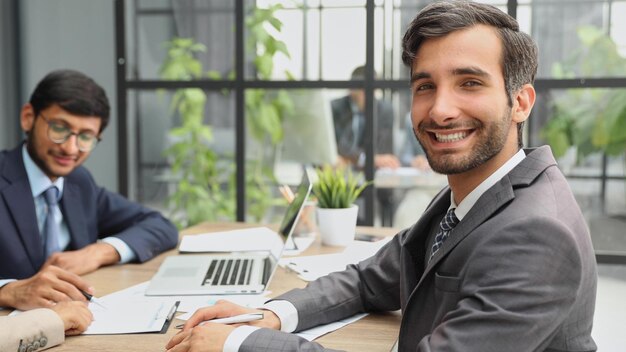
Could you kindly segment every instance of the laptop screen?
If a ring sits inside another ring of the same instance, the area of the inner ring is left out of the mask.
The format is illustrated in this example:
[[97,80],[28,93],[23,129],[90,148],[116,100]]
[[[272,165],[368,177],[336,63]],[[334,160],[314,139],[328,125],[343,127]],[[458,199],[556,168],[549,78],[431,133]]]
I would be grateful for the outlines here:
[[273,246],[271,252],[272,256],[277,260],[279,259],[285,246],[292,246],[292,240],[291,236],[294,230],[296,224],[299,218],[305,203],[311,191],[312,186],[310,180],[306,171],[303,174],[302,180],[298,187],[294,198],[288,206],[279,228],[278,232],[282,240],[280,246]]

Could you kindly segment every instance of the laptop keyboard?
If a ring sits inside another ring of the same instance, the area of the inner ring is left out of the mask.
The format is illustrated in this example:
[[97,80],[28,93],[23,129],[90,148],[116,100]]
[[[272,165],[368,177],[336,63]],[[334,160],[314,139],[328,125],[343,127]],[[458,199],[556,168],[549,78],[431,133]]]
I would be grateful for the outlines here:
[[248,285],[251,279],[252,264],[253,260],[249,259],[213,259],[210,264],[202,284],[203,285],[215,286]]

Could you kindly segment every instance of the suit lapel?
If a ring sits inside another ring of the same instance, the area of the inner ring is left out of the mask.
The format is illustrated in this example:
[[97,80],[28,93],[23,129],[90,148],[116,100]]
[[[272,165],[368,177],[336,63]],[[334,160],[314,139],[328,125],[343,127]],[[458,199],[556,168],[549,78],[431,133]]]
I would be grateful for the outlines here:
[[61,200],[61,204],[63,212],[63,216],[67,224],[70,235],[70,248],[75,249],[84,247],[90,243],[89,237],[87,233],[87,227],[84,214],[79,197],[79,191],[76,185],[69,182],[68,177],[65,180],[63,196]]
[[38,226],[36,211],[31,189],[21,155],[21,145],[6,156],[8,160],[4,163],[5,167],[2,171],[2,175],[7,181],[9,185],[2,190],[2,197],[13,219],[22,243],[31,263],[36,272],[44,262],[43,250],[43,246]]
[[525,150],[527,157],[518,165],[483,194],[460,223],[455,228],[445,243],[428,264],[416,287],[417,288],[428,274],[430,273],[440,260],[444,257],[476,228],[486,221],[499,209],[514,199],[514,188],[528,185],[544,171],[548,167],[556,164],[553,158],[549,147],[539,147],[541,148]]
[[476,228],[488,219],[501,207],[506,204],[514,198],[513,189],[508,177],[506,176],[483,194],[463,219],[454,229],[439,251],[433,257],[428,264],[425,274],[428,272],[460,242]]

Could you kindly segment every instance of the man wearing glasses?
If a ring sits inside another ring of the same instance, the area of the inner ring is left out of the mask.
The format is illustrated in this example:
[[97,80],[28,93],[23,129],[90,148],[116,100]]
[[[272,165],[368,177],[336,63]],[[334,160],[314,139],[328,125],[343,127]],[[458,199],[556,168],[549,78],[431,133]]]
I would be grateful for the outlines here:
[[20,119],[22,128],[26,134],[26,141],[13,150],[0,152],[0,268],[0,306],[27,309],[52,306],[57,302],[73,300],[86,300],[84,293],[94,294],[92,287],[79,276],[93,271],[102,266],[130,262],[144,262],[177,244],[178,236],[176,228],[157,212],[130,201],[97,185],[89,172],[81,166],[98,143],[109,120],[109,104],[104,90],[90,78],[79,72],[68,70],[58,70],[50,73],[37,85],[28,103],[22,107]]

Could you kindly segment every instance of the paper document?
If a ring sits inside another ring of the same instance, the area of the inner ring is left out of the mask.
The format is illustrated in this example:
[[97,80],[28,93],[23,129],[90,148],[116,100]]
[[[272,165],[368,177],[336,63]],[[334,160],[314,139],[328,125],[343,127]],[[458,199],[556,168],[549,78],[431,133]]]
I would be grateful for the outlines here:
[[282,242],[279,235],[274,231],[266,227],[251,228],[220,232],[206,233],[195,235],[190,235],[184,236],[179,246],[179,252],[227,252],[250,251],[265,251],[277,247],[277,240],[282,247]]
[[85,335],[102,334],[124,334],[154,332],[161,332],[168,319],[173,317],[176,310],[175,301],[163,302],[158,302],[139,300],[127,300],[129,301],[106,302],[107,310],[90,302],[89,309],[93,312],[94,320],[84,333]]
[[261,306],[268,300],[267,296],[270,292],[267,291],[257,295],[248,294],[242,295],[224,295],[184,296],[145,296],[145,291],[150,281],[147,281],[100,298],[106,302],[107,306],[117,301],[140,300],[150,302],[161,302],[180,301],[177,312],[192,312],[202,307],[210,306],[215,304],[217,300],[223,299],[228,300],[243,306],[255,308]]
[[335,322],[324,325],[318,326],[295,334],[310,341],[311,341],[326,334],[339,329],[347,325],[357,321],[368,315],[367,313],[361,313],[348,318]]
[[322,276],[324,276],[332,272],[341,271],[345,269],[348,264],[355,264],[373,255],[389,241],[393,237],[387,237],[379,241],[373,242],[355,241],[351,244],[341,253],[298,257],[282,258],[279,262],[280,265],[297,273],[299,277],[306,281],[312,281]]
[[181,296],[177,298],[181,303],[178,310],[182,312],[194,312],[198,309],[205,307],[214,305],[219,300],[227,300],[235,303],[239,305],[251,308],[256,308],[262,306],[268,299],[267,295],[270,292],[264,292],[263,294],[255,295],[248,294],[238,295],[223,295],[201,296]]

